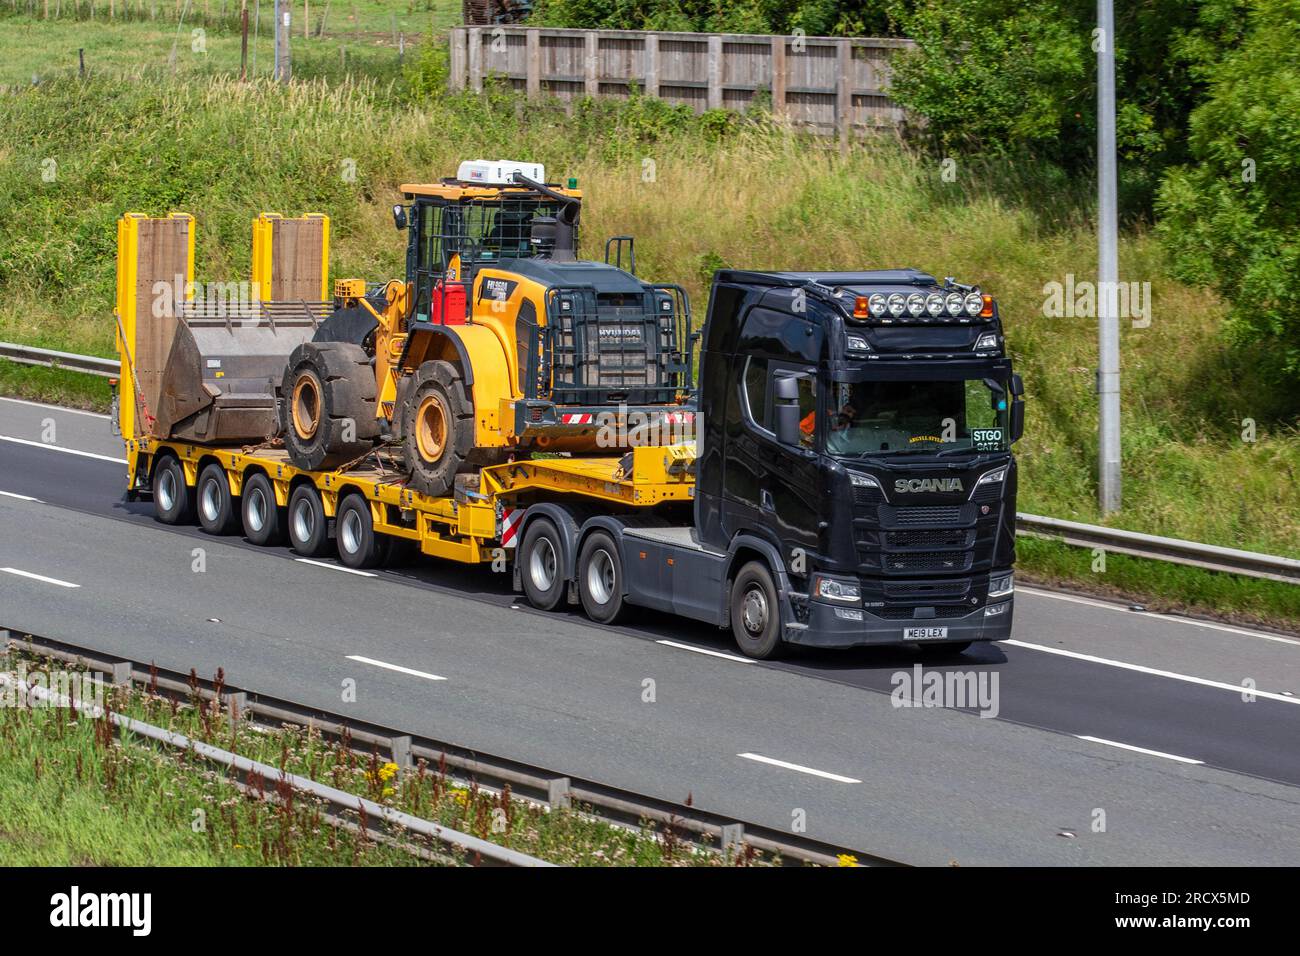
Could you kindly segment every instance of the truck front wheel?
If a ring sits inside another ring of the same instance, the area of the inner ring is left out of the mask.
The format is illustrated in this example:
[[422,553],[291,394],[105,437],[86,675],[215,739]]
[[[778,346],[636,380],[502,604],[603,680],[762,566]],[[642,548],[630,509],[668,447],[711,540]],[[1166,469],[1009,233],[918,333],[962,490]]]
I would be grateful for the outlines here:
[[747,656],[758,659],[770,659],[778,656],[781,648],[781,631],[780,610],[776,588],[769,570],[762,562],[752,561],[743,566],[733,581],[730,603],[730,616],[734,638],[741,651]]
[[622,572],[618,546],[610,535],[602,531],[596,531],[591,534],[584,543],[579,555],[578,566],[578,582],[581,601],[587,616],[598,623],[615,624],[624,617],[627,607],[624,601]]

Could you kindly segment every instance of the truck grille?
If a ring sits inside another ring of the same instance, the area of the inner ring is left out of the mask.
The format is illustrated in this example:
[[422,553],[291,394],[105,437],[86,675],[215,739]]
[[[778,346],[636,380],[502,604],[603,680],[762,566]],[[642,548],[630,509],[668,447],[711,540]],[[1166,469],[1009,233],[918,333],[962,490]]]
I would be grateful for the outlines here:
[[973,531],[962,529],[935,529],[923,530],[885,531],[885,544],[888,549],[928,548],[967,548],[972,543]]
[[950,551],[948,552],[914,552],[889,554],[884,557],[887,570],[910,570],[914,571],[925,570],[950,572],[968,570],[972,556],[968,553]]
[[963,505],[922,506],[894,507],[885,505],[881,507],[881,524],[887,526],[949,526],[963,523]]
[[956,579],[958,580],[885,582],[883,592],[885,597],[895,599],[931,598],[940,600],[965,597],[971,588],[971,579]]
[[[915,608],[909,607],[885,608],[871,609],[872,613],[879,617],[890,620],[909,620],[914,619]],[[974,611],[972,606],[934,606],[934,619],[950,619],[964,616]]]

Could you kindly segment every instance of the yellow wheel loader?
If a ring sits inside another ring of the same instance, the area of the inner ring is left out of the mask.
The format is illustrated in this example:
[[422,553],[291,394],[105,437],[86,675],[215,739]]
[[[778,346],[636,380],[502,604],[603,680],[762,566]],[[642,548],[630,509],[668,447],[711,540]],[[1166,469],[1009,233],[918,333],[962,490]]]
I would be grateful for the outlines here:
[[[281,432],[291,461],[303,469],[335,469],[365,454],[379,439],[399,443],[410,487],[433,496],[448,493],[460,473],[540,451],[615,454],[637,444],[661,442],[665,430],[679,430],[691,421],[692,343],[688,297],[680,286],[645,283],[635,276],[635,249],[629,236],[609,240],[604,263],[576,259],[581,195],[572,179],[567,186],[544,183],[544,169],[538,164],[477,161],[462,163],[456,179],[400,187],[409,204],[394,207],[394,224],[408,235],[406,278],[373,287],[358,279],[335,282],[333,312],[290,355],[278,388]],[[631,272],[621,268],[625,252]]]

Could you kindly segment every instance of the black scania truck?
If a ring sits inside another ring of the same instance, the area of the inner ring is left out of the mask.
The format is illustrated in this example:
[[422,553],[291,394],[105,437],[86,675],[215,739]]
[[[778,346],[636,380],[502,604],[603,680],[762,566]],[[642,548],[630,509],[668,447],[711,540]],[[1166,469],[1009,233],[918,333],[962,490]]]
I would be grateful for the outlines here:
[[[1023,432],[1023,388],[1007,357],[996,302],[978,289],[913,270],[846,272],[756,272],[727,270],[715,274],[700,359],[693,514],[584,514],[555,505],[529,509],[529,520],[552,510],[563,576],[592,619],[612,623],[633,605],[664,610],[732,629],[741,651],[754,658],[772,658],[786,643],[832,648],[913,643],[957,653],[973,642],[1007,639],[1012,624],[1016,467],[1010,448]],[[518,562],[521,588],[532,598],[530,553],[538,536],[526,537]]]

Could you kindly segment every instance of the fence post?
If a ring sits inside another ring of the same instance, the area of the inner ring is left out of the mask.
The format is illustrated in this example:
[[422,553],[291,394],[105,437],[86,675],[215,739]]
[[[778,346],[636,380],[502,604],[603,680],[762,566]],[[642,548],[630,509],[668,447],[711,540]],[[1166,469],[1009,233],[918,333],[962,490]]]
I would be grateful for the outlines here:
[[534,99],[540,95],[540,35],[537,28],[527,28],[526,33],[526,96]]
[[712,109],[721,108],[723,100],[721,87],[722,69],[721,59],[722,53],[722,36],[714,34],[707,38],[707,78],[708,82],[707,99],[707,108]]
[[645,72],[644,81],[646,95],[655,97],[659,97],[659,39],[657,35],[652,33],[645,33],[643,41],[644,45],[643,50]]
[[783,119],[787,117],[787,92],[786,37],[783,35],[771,37],[771,86],[772,110],[774,115]]
[[462,27],[453,27],[450,32],[450,86],[453,91],[465,90],[467,65],[466,60],[467,30]]
[[584,91],[587,97],[596,97],[599,92],[598,65],[598,35],[596,31],[587,30],[585,34],[584,81]]
[[468,29],[467,46],[470,89],[477,93],[482,92],[483,86],[482,57],[481,29],[472,26]]
[[852,49],[849,39],[836,40],[837,62],[836,124],[841,150],[846,149],[852,129],[853,110],[851,78],[851,65]]

